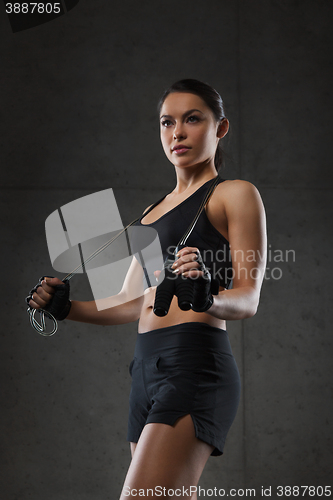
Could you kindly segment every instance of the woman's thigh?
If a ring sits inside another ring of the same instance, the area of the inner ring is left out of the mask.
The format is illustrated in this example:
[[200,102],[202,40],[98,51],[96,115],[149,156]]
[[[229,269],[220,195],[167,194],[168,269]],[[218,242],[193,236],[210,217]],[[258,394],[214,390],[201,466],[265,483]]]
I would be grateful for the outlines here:
[[[196,438],[192,419],[189,414],[178,419],[174,426],[158,423],[150,423],[145,426],[136,447],[124,484],[124,488],[120,500],[137,497],[139,496],[139,489],[144,490],[147,497],[147,488],[158,491],[165,491],[178,489],[188,491],[180,496],[178,490],[174,498],[190,498],[190,488],[196,486],[205,465],[214,447]],[[159,493],[156,498],[173,498],[167,496],[163,496]],[[155,498],[151,492],[149,498]],[[196,499],[195,495],[191,498]],[[131,446],[133,452],[134,446]]]

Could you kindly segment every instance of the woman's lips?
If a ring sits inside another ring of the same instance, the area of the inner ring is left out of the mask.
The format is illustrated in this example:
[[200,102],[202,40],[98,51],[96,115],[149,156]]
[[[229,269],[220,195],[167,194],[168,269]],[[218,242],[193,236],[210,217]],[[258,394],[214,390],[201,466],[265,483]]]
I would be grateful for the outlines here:
[[187,152],[190,148],[182,145],[178,145],[180,146],[177,146],[173,148],[172,149],[173,152],[177,154],[182,154]]

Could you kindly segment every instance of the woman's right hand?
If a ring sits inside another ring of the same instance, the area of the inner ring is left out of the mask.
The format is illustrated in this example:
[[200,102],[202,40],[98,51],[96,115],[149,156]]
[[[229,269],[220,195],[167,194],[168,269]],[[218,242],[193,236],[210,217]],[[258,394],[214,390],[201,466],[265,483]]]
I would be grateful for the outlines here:
[[58,278],[54,277],[52,278],[48,277],[44,277],[44,279],[40,281],[40,285],[38,285],[35,291],[31,295],[32,298],[28,301],[31,308],[38,309],[42,308],[43,310],[50,303],[52,299],[55,292],[55,286],[59,285],[63,285],[63,282]]

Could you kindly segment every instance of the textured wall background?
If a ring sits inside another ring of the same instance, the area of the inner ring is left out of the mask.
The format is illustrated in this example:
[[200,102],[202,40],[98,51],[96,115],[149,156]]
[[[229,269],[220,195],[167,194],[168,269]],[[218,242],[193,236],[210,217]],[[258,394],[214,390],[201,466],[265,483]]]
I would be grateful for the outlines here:
[[[332,485],[332,432],[330,426],[332,411],[331,331],[332,289],[331,254],[332,184],[331,161],[332,1],[324,0],[184,1],[173,3],[125,0],[120,3],[81,0],[67,15],[33,29],[12,34],[4,8],[0,7],[1,107],[1,250],[2,254],[1,373],[1,488],[3,500],[85,500],[118,498],[130,459],[126,435],[127,404],[130,385],[128,367],[133,354],[137,326],[99,327],[64,322],[55,337],[43,339],[29,327],[23,299],[40,274],[52,272],[43,229],[46,217],[62,204],[107,187],[113,187],[124,224],[136,217],[146,206],[174,188],[175,175],[159,144],[156,102],[163,89],[177,79],[191,77],[207,81],[222,93],[233,130],[225,147],[232,159],[227,162],[224,177],[248,179],[260,189],[267,211],[270,259],[259,311],[254,318],[227,325],[243,381],[242,404],[228,439],[223,458],[210,458],[200,483],[204,488],[256,488],[283,485]],[[78,275],[72,283],[73,297],[85,299],[91,295],[86,278]],[[274,262],[278,250],[282,251],[283,262]],[[289,249],[295,250],[295,260],[286,257]]]

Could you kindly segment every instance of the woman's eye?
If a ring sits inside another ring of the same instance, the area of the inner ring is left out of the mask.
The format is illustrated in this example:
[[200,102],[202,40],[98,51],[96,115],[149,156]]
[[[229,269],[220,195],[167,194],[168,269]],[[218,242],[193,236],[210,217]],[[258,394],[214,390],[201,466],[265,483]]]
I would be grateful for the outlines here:
[[169,120],[162,120],[161,123],[162,126],[167,127],[171,125],[171,121]]
[[192,115],[188,117],[188,122],[193,123],[198,121],[200,119],[197,116],[193,115]]

